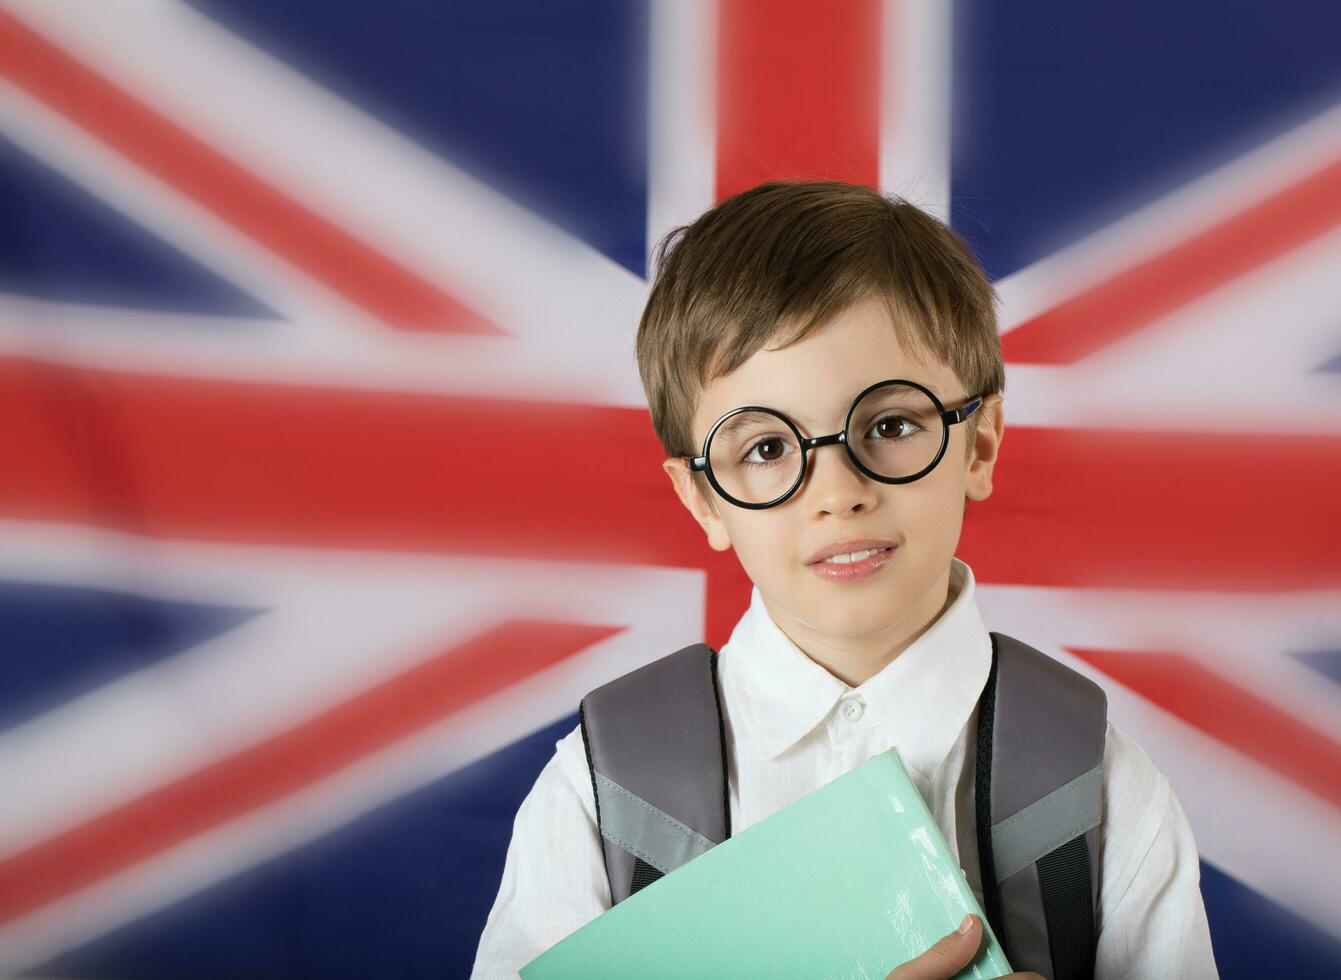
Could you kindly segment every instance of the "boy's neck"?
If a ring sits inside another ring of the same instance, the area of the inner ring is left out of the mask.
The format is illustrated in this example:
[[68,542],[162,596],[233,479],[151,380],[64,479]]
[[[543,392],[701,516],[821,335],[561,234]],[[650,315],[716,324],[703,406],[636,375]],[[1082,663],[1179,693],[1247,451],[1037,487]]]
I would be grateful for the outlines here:
[[919,600],[902,619],[883,632],[860,638],[840,637],[819,633],[808,626],[772,609],[765,599],[765,606],[776,624],[806,656],[851,687],[857,687],[877,674],[915,642],[942,615],[949,604],[950,571],[948,565],[945,573]]

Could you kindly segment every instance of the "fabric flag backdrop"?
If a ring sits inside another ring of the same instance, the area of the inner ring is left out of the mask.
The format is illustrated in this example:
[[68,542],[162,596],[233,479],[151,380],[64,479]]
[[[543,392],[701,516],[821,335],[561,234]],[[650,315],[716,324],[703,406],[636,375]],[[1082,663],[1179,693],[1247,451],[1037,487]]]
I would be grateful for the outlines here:
[[583,3],[299,0],[28,0],[0,5],[0,973],[72,976],[466,976],[499,880],[514,813],[589,688],[690,642],[723,643],[750,590],[734,558],[710,551],[664,481],[632,354],[654,243],[722,197],[772,178],[835,178],[871,184],[927,208],[970,240],[1001,294],[1008,430],[995,495],[970,509],[959,554],[975,568],[988,625],[1025,638],[1104,685],[1113,717],[1169,777],[1195,827],[1216,954],[1225,977],[1341,973],[1341,557],[1341,9],[1327,0],[1278,7],[1193,0],[1108,5],[922,0],[627,0]]

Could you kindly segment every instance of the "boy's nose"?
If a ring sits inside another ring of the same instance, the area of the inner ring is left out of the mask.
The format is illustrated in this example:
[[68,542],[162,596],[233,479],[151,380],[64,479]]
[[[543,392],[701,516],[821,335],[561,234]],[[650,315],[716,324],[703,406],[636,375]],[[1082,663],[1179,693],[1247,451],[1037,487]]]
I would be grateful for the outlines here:
[[858,470],[841,443],[814,448],[809,453],[805,481],[800,490],[808,505],[817,512],[845,513],[858,507],[871,507],[875,500],[875,483]]

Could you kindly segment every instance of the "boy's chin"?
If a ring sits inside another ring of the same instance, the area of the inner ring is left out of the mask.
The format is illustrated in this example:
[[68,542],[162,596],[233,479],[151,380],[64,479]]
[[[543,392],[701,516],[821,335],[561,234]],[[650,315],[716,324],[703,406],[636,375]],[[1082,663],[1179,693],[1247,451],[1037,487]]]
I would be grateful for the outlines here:
[[834,636],[862,636],[894,626],[907,611],[900,602],[901,590],[895,579],[895,569],[886,566],[877,574],[860,581],[837,582],[825,579],[803,566],[799,566],[797,576],[788,582],[775,582],[773,587],[764,590],[767,594],[777,597],[786,613],[812,629]]
[[810,620],[816,628],[833,637],[857,638],[870,636],[895,628],[905,613],[888,591],[863,589],[853,590],[828,588],[819,590],[812,589],[809,596]]

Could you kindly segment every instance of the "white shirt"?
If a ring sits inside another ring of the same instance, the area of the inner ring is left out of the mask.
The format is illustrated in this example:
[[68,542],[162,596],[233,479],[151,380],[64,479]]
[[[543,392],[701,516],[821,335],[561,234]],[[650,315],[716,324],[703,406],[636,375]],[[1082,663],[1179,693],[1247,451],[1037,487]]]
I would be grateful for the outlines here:
[[[976,839],[973,757],[976,746],[976,704],[990,669],[991,641],[976,604],[974,575],[967,564],[953,558],[948,606],[930,627],[881,671],[854,689],[806,656],[771,619],[755,586],[748,609],[719,653],[719,677],[728,746],[728,789],[733,833],[741,831],[889,748],[895,746],[981,902]],[[1103,761],[1103,813],[1096,969],[1097,980],[1159,977],[1218,978],[1199,882],[1199,857],[1189,824],[1171,787],[1143,750],[1109,722]],[[477,980],[518,977],[519,968],[611,906],[582,734],[578,726],[564,736],[517,813],[498,894],[482,932],[472,975]]]

